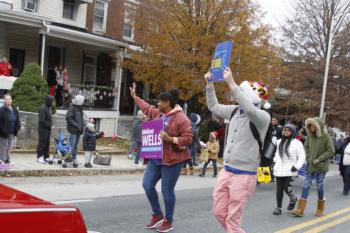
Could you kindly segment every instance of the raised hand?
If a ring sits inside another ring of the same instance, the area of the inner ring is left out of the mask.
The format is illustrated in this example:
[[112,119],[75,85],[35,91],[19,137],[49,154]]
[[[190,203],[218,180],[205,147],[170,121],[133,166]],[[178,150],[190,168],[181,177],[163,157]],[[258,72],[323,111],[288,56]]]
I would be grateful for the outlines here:
[[131,98],[132,97],[133,98],[137,97],[136,92],[136,83],[133,83],[132,87],[130,87]]
[[211,75],[210,69],[205,75],[204,77],[207,84],[209,83],[211,78],[212,78],[212,73]]
[[224,75],[223,73],[224,79],[226,83],[232,91],[236,86],[237,88],[237,85],[235,81],[234,80],[231,69],[228,66],[224,71]]

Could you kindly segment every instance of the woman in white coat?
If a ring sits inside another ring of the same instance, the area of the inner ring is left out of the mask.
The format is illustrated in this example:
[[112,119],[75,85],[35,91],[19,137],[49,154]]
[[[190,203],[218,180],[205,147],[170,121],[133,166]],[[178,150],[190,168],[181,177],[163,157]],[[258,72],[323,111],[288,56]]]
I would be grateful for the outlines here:
[[277,187],[276,192],[277,207],[272,214],[277,215],[282,215],[282,210],[283,192],[286,192],[290,199],[290,201],[287,209],[290,211],[293,210],[297,202],[297,198],[294,193],[292,184],[293,182],[293,177],[298,176],[298,171],[302,168],[305,163],[306,157],[304,148],[303,144],[299,140],[295,139],[297,132],[296,127],[292,124],[288,124],[284,127],[282,139],[278,140],[277,144],[277,148],[274,160],[275,164],[274,169],[274,174],[276,178],[276,183]]

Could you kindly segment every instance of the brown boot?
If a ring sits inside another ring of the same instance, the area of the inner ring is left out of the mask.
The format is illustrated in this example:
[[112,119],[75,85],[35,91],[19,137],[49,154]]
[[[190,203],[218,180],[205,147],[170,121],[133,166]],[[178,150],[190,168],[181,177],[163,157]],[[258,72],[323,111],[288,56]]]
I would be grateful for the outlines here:
[[296,210],[292,212],[292,216],[293,215],[297,217],[303,217],[304,215],[305,208],[307,203],[307,200],[305,199],[299,199],[298,203],[297,208]]
[[190,169],[190,175],[192,175],[193,177],[194,173],[194,168],[192,166]]
[[187,172],[187,168],[183,168],[181,174],[182,175],[187,175],[188,171]]
[[325,200],[319,200],[317,205],[317,209],[315,213],[315,216],[320,217],[322,217],[324,212],[325,204]]

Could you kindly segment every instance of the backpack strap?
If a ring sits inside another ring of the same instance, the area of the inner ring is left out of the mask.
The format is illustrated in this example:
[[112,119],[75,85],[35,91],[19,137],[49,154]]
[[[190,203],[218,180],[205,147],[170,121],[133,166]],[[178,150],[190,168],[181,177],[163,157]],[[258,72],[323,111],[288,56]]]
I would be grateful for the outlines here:
[[260,154],[262,157],[263,153],[263,145],[261,139],[260,134],[257,129],[255,125],[250,120],[250,128],[252,132],[253,136],[258,143],[259,147]]
[[238,111],[239,109],[239,107],[236,107],[232,112],[230,118],[230,122],[231,120]]

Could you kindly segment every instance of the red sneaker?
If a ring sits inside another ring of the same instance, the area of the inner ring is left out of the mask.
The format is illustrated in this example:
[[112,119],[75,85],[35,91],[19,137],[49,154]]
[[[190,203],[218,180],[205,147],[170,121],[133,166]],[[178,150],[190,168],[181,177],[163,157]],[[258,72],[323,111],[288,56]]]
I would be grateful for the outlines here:
[[151,221],[146,227],[148,229],[154,229],[164,221],[164,216],[162,215],[154,215],[153,213]]
[[163,223],[158,227],[157,232],[164,233],[165,233],[169,232],[173,230],[173,227],[171,223],[166,219],[164,219]]

